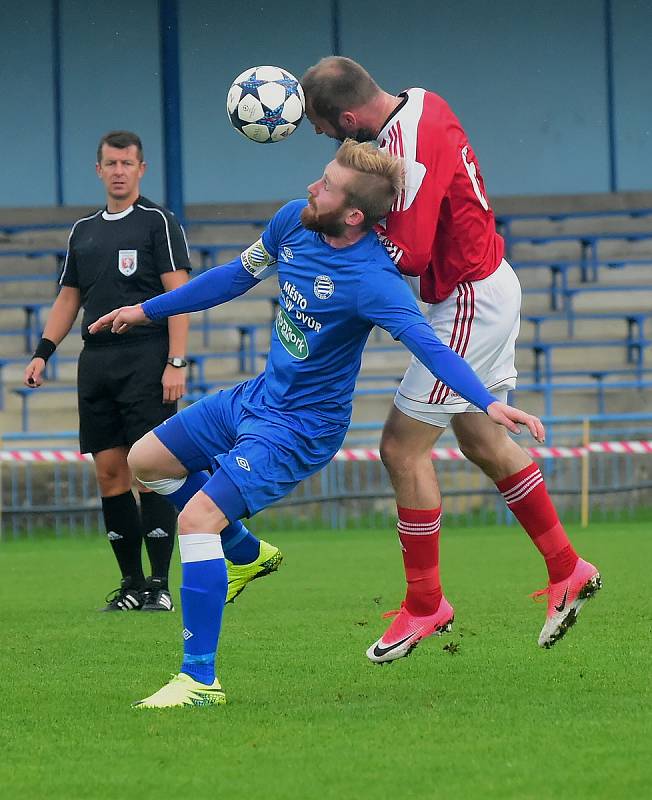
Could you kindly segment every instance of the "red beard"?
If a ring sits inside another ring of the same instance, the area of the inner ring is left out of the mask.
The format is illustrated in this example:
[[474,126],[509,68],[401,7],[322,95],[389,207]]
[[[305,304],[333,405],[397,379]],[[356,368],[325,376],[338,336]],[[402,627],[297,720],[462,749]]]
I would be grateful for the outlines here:
[[339,237],[345,232],[346,226],[342,218],[342,210],[337,210],[320,213],[316,211],[310,203],[301,211],[301,223],[305,228],[327,236]]

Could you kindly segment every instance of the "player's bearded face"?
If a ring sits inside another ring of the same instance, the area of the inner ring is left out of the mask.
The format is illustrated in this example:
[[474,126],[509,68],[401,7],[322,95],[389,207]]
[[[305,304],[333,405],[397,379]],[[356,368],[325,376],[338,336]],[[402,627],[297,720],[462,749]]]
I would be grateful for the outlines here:
[[308,205],[301,211],[301,221],[304,227],[308,229],[327,236],[339,237],[346,231],[346,225],[344,221],[347,209],[343,201],[339,208],[326,211],[318,211],[314,200],[310,194],[308,200]]

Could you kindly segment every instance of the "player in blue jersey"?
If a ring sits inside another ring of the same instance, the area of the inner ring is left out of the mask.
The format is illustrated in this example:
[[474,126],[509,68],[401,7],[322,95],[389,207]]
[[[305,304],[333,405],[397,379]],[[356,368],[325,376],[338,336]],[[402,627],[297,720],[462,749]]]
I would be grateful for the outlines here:
[[417,355],[433,373],[498,423],[517,433],[522,422],[539,442],[543,440],[543,427],[537,418],[495,400],[464,361],[437,338],[419,310],[412,294],[371,229],[385,215],[402,186],[402,162],[370,145],[346,141],[320,179],[308,187],[309,201],[292,201],[278,211],[259,240],[233,262],[210,270],[176,291],[109,313],[88,328],[93,334],[107,328],[120,335],[134,326],[180,313],[209,308],[236,297],[276,272],[280,289],[280,302],[265,372],[254,379],[200,400],[152,431],[135,444],[128,458],[135,475],[147,486],[171,499],[179,508],[179,543],[181,559],[184,655],[180,673],[150,697],[134,705],[142,708],[221,704],[226,698],[215,673],[215,659],[227,589],[226,558],[260,544],[239,522],[288,494],[298,483],[326,466],[341,446],[350,421],[353,392],[364,346],[374,325],[380,325]]

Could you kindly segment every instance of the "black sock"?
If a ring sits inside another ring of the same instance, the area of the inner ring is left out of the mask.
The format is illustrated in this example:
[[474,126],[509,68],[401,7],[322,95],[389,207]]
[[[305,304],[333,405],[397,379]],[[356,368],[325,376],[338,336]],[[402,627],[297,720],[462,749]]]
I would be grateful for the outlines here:
[[152,576],[163,580],[166,588],[170,563],[174,545],[174,538],[176,527],[177,512],[174,507],[165,497],[153,492],[140,492],[142,532],[151,566]]
[[144,583],[144,575],[142,569],[141,552],[142,538],[139,512],[133,492],[129,491],[120,495],[101,498],[104,519],[108,537],[123,578],[130,578],[130,588],[141,588]]

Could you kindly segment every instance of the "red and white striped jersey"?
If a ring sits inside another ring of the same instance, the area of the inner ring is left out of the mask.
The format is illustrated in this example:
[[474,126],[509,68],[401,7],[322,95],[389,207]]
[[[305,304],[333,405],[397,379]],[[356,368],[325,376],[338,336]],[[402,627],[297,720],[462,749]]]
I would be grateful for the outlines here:
[[415,87],[401,94],[403,102],[390,117],[378,136],[381,147],[405,160],[406,184],[387,217],[385,227],[380,233],[391,257],[404,275],[419,276],[420,298],[427,303],[437,303],[447,298],[460,283],[484,279],[496,270],[504,256],[504,241],[496,231],[494,215],[486,198],[483,180],[475,156],[460,122],[444,99],[434,93]]

